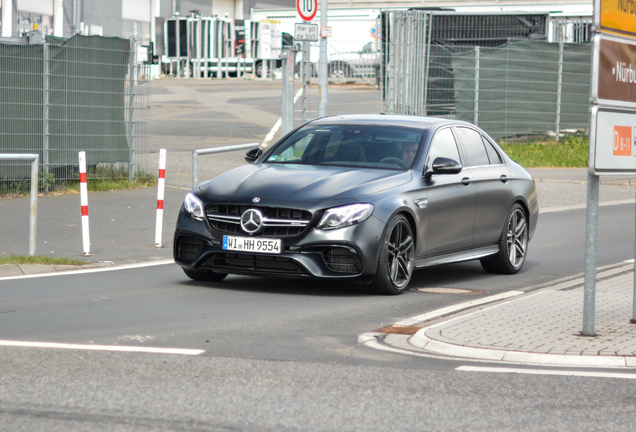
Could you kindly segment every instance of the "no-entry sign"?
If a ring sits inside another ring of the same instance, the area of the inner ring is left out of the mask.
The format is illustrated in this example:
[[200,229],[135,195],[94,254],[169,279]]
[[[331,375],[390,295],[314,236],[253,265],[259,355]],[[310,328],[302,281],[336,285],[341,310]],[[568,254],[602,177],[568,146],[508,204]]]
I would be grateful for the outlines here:
[[311,21],[315,17],[317,12],[318,6],[317,0],[296,0],[296,5],[299,16],[305,21]]

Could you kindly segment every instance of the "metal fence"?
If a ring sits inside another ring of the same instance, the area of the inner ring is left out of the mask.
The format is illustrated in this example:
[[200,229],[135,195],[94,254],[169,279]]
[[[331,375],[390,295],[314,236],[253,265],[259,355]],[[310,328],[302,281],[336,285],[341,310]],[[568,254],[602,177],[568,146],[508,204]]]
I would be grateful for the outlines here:
[[[548,14],[462,14],[447,12],[413,11],[392,11],[383,13],[383,55],[382,106],[386,113],[441,116],[466,120],[480,125],[495,138],[511,137],[532,134],[552,134],[557,136],[566,130],[577,131],[585,129],[589,125],[588,113],[591,49],[589,43],[563,43],[568,40],[585,40],[587,28],[583,23],[562,23],[552,27],[555,36],[550,35],[551,22]],[[563,38],[556,42],[547,42],[552,37]]]
[[[85,151],[90,169],[89,178],[129,178],[148,175],[148,134],[146,128],[149,105],[144,66],[138,63],[135,40],[77,35],[69,39],[49,38],[36,40],[25,38],[0,39],[0,153],[32,153],[40,155],[40,190],[49,190],[68,181],[77,179],[78,151]],[[11,162],[0,162],[0,194],[21,193],[29,172],[24,165]]]

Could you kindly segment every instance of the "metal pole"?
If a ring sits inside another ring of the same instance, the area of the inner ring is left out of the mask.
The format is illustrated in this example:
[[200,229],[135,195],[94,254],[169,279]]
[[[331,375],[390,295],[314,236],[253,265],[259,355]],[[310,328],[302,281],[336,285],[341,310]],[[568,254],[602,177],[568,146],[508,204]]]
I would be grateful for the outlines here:
[[34,256],[36,252],[37,228],[37,205],[38,181],[39,155],[34,155],[34,158],[31,164],[31,176],[30,199],[30,220],[29,255]]
[[320,92],[319,111],[318,113],[320,117],[326,116],[328,111],[328,81],[327,58],[327,38],[322,35],[322,29],[327,26],[327,1],[320,1],[320,23],[321,29],[320,44],[319,67],[319,82]]
[[556,118],[555,130],[556,134],[556,139],[558,142],[560,135],[560,128],[561,106],[562,91],[563,73],[563,61],[564,51],[563,53],[564,46],[563,42],[559,42],[559,51],[557,85]]
[[198,155],[203,155],[220,153],[255,148],[261,145],[258,143],[249,143],[247,144],[243,144],[213,148],[193,150],[193,189],[198,183]]
[[310,42],[304,41],[302,45],[303,54],[302,57],[303,59],[301,65],[302,89],[302,112],[301,117],[302,123],[306,123],[306,113],[307,91],[307,83],[309,78],[308,76],[310,61],[309,57],[310,53]]
[[130,147],[129,152],[129,180],[132,184],[134,178],[135,154],[135,98],[137,78],[137,61],[136,52],[137,48],[136,29],[136,23],[134,23],[135,32],[135,36],[131,41],[131,52],[130,81],[129,89],[130,93],[129,100],[129,121],[130,125],[129,129],[130,133],[129,144]]
[[633,287],[633,291],[632,318],[630,319],[630,323],[632,324],[636,324],[636,240],[635,238],[634,247],[634,253],[635,261],[634,266]]
[[599,177],[588,172],[586,231],[585,256],[584,300],[583,317],[583,329],[581,334],[585,336],[595,336],[595,307],[596,285],[596,266],[597,244],[598,216]]
[[284,48],[282,55],[283,60],[282,69],[282,102],[281,125],[281,134],[284,135],[291,131],[293,127],[294,85],[294,66],[293,51],[288,48]]
[[478,127],[479,117],[479,85],[480,63],[480,47],[476,45],[475,50],[475,68],[476,70],[475,75],[475,79],[474,86],[475,84],[474,103],[474,124]]
[[39,162],[39,154],[0,154],[0,160],[9,161],[31,161],[31,174],[30,197],[30,223],[29,246],[29,253],[31,256],[35,255],[37,235],[37,198],[39,179],[38,180]]
[[49,126],[50,122],[50,67],[49,44],[45,43],[43,45],[43,128],[43,147],[42,151],[43,163],[43,171],[45,178],[44,187],[45,185],[45,192],[49,193],[49,166],[50,162],[49,158],[50,132]]

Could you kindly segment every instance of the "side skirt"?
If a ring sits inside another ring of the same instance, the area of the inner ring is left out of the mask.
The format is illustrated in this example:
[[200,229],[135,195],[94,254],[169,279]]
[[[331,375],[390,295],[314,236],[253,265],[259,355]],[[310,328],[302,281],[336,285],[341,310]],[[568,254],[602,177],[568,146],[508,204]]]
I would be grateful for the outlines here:
[[499,250],[498,245],[493,245],[489,246],[448,254],[435,256],[415,260],[413,265],[417,268],[466,261],[480,259],[490,255],[496,254]]

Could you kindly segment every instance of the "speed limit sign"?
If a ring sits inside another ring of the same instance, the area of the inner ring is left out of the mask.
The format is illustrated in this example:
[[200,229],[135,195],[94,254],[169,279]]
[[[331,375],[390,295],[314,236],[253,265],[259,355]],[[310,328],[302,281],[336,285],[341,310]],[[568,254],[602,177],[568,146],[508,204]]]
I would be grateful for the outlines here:
[[315,17],[317,12],[318,6],[317,0],[296,0],[296,5],[298,13],[304,21],[311,21]]

